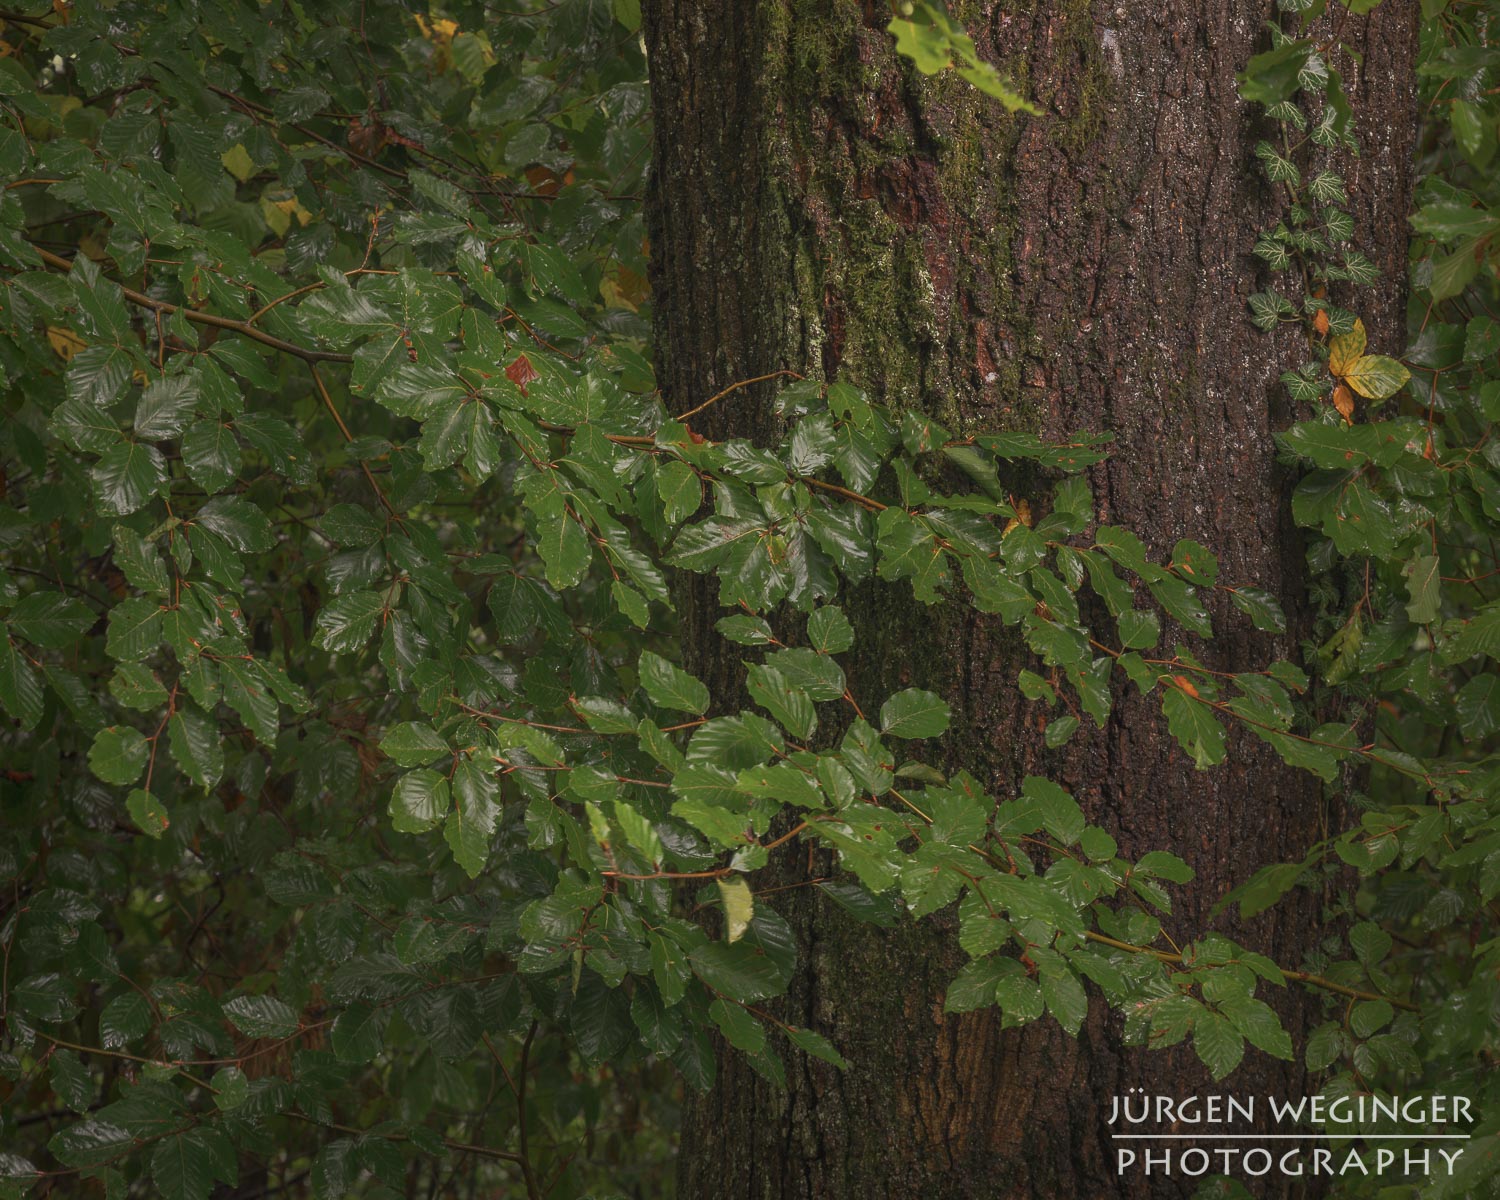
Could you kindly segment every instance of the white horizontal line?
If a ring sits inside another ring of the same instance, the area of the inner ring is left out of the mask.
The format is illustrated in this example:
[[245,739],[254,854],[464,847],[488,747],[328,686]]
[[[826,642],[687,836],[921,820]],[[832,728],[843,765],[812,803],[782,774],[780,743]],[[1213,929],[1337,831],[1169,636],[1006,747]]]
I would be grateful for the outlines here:
[[1136,1139],[1175,1140],[1209,1139],[1218,1140],[1314,1140],[1337,1137],[1370,1140],[1470,1140],[1473,1135],[1411,1133],[1405,1134],[1362,1134],[1357,1132],[1312,1134],[1237,1134],[1203,1132],[1183,1134],[1111,1134],[1112,1140]]

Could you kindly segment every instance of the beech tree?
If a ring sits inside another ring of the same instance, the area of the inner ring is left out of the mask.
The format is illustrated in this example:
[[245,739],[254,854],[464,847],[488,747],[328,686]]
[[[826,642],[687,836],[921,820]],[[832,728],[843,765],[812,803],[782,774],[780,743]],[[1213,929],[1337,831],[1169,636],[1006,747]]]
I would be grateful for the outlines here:
[[[0,13],[0,548],[0,1195],[167,1197],[996,1196],[1246,1194],[1246,1179],[1120,1173],[1107,1126],[1116,1094],[1393,1095],[1441,1089],[1473,1100],[1453,1171],[1253,1180],[1256,1194],[1455,1198],[1494,1188],[1500,887],[1500,438],[1493,3],[1213,0],[1141,11],[1075,5],[585,0],[285,3],[123,0]],[[1369,1162],[1393,1126],[1379,1115],[1300,1127]]]
[[[1265,275],[1255,238],[1280,210],[1275,187],[1256,177],[1256,145],[1268,132],[1242,101],[1237,80],[1263,39],[1264,4],[1191,4],[1151,14],[1068,4],[973,6],[963,15],[983,58],[1009,63],[1042,114],[1018,118],[954,74],[928,80],[897,54],[884,12],[852,2],[809,6],[789,19],[774,6],[663,2],[645,6],[656,127],[650,204],[658,371],[670,407],[776,371],[854,382],[894,409],[936,419],[957,436],[1004,429],[1063,440],[1074,430],[1111,430],[1110,456],[1088,471],[1099,514],[1134,531],[1160,562],[1187,538],[1215,547],[1221,578],[1265,590],[1287,612],[1286,630],[1259,635],[1222,592],[1204,603],[1221,632],[1200,656],[1207,667],[1232,671],[1289,652],[1308,627],[1307,581],[1274,437],[1290,417],[1277,376],[1306,356],[1299,327],[1267,340],[1246,317]],[[782,1089],[729,1058],[684,1128],[683,1178],[688,1195],[929,1197],[1192,1194],[1199,1181],[1116,1180],[1107,1098],[1133,1087],[1171,1096],[1212,1089],[1190,1048],[1152,1056],[1122,1048],[1119,1018],[1097,1010],[1074,1042],[1052,1024],[1015,1029],[994,1009],[954,1016],[938,1002],[964,958],[941,921],[892,936],[810,896],[784,905],[808,961],[783,1015],[831,1035],[852,1066],[843,1074],[792,1071]],[[1231,737],[1230,765],[1206,778],[1173,739],[1152,698],[1126,694],[1101,727],[1073,705],[1043,718],[1015,683],[1035,652],[998,618],[927,606],[877,581],[844,605],[858,632],[852,691],[873,695],[913,685],[941,694],[954,710],[941,765],[967,768],[987,791],[1011,795],[1029,774],[1061,782],[1129,856],[1169,846],[1197,873],[1190,893],[1173,899],[1172,936],[1190,941],[1219,930],[1284,963],[1298,962],[1326,936],[1315,891],[1251,923],[1212,919],[1214,902],[1266,861],[1300,857],[1342,814],[1317,781],[1247,733]],[[1382,156],[1348,175],[1357,244],[1383,271],[1359,309],[1376,345],[1403,338],[1406,229],[1416,128],[1416,10],[1388,4],[1363,17],[1336,8],[1311,28],[1364,58],[1356,97],[1358,137]],[[718,696],[740,690],[742,649],[714,636],[719,597],[700,587],[683,604],[689,662]],[[773,440],[782,423],[765,382],[702,414],[704,431]],[[1235,1076],[1249,1092],[1297,1095],[1306,1085],[1300,1064],[1261,1057]],[[1038,481],[1024,473],[1001,479],[1013,504],[1036,503]],[[1299,1035],[1315,1010],[1293,995],[1283,1011]],[[783,886],[833,865],[791,861]],[[1190,633],[1169,611],[1164,645]]]

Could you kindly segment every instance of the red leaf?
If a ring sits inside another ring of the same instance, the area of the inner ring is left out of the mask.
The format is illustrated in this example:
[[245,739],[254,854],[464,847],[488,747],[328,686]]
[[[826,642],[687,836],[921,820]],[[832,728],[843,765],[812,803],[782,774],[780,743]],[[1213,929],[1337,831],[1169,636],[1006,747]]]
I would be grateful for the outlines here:
[[533,367],[525,354],[520,354],[514,361],[505,367],[505,373],[525,396],[527,393],[527,385],[539,378],[539,374]]

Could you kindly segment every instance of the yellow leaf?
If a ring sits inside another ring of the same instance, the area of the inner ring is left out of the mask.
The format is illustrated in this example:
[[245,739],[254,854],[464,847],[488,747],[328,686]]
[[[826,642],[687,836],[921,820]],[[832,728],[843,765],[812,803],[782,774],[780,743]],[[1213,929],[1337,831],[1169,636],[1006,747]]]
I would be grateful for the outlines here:
[[1368,399],[1379,400],[1392,396],[1404,386],[1411,377],[1406,367],[1397,360],[1383,355],[1363,355],[1349,367],[1346,377],[1348,384],[1357,392]]
[[53,350],[64,362],[68,362],[88,344],[74,332],[63,327],[48,326],[46,330],[47,341]]
[[221,160],[226,169],[240,182],[246,182],[255,172],[255,166],[243,144],[237,143],[231,149],[221,154]]
[[266,197],[261,200],[261,210],[267,224],[278,237],[285,236],[290,226],[294,216],[300,226],[305,226],[311,218],[311,214],[305,209],[295,197],[277,200]]
[[268,199],[262,199],[261,204],[262,215],[271,231],[278,237],[285,236],[291,224],[291,214],[275,202]]
[[738,941],[747,930],[754,914],[754,902],[752,892],[743,878],[735,877],[717,881],[725,912],[727,928],[727,940],[731,943]]
[[1351,332],[1331,338],[1329,344],[1330,355],[1329,362],[1329,370],[1334,376],[1342,377],[1348,374],[1350,369],[1364,353],[1366,345],[1366,332],[1361,320],[1357,319]]

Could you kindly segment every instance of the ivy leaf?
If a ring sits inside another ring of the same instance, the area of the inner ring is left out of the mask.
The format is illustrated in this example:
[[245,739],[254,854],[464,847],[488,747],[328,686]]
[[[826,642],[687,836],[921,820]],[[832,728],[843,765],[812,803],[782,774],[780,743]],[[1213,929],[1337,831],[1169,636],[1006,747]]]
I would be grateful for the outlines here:
[[936,738],[948,729],[950,710],[946,702],[932,692],[919,689],[907,689],[888,698],[882,706],[880,713],[881,731],[887,735],[910,739]]

